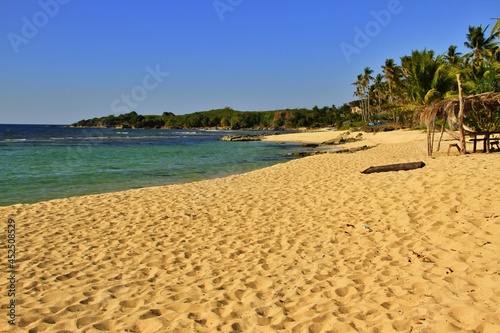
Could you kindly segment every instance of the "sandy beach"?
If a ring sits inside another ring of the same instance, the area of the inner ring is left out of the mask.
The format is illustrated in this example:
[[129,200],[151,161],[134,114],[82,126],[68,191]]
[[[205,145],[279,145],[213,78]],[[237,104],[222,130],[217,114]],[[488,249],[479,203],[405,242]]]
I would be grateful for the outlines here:
[[[16,253],[15,297],[6,296],[10,286],[6,246],[0,285],[2,292],[0,331],[5,332],[431,332],[500,332],[500,153],[459,155],[440,152],[433,157],[427,157],[425,132],[399,130],[385,133],[363,133],[364,140],[345,146],[369,145],[375,148],[350,154],[321,154],[287,162],[244,174],[200,182],[57,200],[28,205],[0,206],[0,220],[7,236],[8,221],[14,221]],[[418,170],[365,174],[360,172],[370,166],[423,160],[426,166]],[[319,132],[272,136],[268,140],[285,141],[322,142],[337,136],[339,132]],[[9,325],[9,303],[15,299],[15,326]]]

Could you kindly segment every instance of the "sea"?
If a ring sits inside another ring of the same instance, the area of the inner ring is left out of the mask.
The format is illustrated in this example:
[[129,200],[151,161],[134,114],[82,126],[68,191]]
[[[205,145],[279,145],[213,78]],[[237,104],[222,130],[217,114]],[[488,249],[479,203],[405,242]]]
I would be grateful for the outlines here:
[[222,136],[230,134],[273,134],[275,132],[160,129],[71,128],[67,126],[51,125],[0,125],[0,206],[4,206],[22,203],[32,203],[59,198],[104,193],[153,186],[183,183],[222,177],[234,174],[238,174],[284,162],[293,158],[287,154],[301,149],[300,145],[261,141],[241,142],[229,142],[219,141]]

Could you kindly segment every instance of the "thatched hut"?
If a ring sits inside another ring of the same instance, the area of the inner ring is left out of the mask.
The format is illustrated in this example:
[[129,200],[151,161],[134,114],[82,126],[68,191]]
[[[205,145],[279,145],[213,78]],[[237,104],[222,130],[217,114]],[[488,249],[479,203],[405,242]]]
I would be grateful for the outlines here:
[[[460,150],[465,154],[465,142],[463,138],[463,133],[476,137],[478,135],[484,135],[485,147],[489,152],[489,138],[490,134],[500,132],[500,92],[491,92],[469,96],[463,98],[463,122],[460,121],[460,99],[450,99],[441,101],[425,107],[421,110],[420,119],[421,124],[425,124],[427,128],[428,155],[432,156],[434,144],[434,133],[436,121],[440,119],[443,120],[438,146],[438,151],[443,132],[446,131],[456,138],[461,140],[461,145]],[[445,123],[448,123],[450,130],[445,129]],[[462,130],[462,137],[455,130]]]

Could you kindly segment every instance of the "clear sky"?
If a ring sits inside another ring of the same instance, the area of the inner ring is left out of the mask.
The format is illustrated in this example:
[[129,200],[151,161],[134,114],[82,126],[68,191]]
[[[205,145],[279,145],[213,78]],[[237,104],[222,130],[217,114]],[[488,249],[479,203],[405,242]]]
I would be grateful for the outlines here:
[[469,25],[494,24],[491,18],[500,17],[500,0],[473,1],[387,0],[362,1],[356,0],[142,0],[101,1],[79,0],[0,0],[0,123],[37,124],[67,124],[83,119],[135,111],[141,114],[160,114],[166,111],[181,114],[229,106],[238,110],[249,111],[287,108],[340,105],[354,99],[352,83],[367,65],[377,73],[387,58],[399,59],[413,50],[427,48],[443,54],[452,43],[465,53],[463,45]]

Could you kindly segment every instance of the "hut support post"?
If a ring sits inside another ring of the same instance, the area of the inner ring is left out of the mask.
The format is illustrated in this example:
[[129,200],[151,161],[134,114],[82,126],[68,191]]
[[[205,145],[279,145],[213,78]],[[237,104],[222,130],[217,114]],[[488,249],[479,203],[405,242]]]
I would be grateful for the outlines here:
[[436,119],[434,116],[433,121],[431,127],[431,131],[432,135],[431,140],[431,149],[432,153],[434,151],[435,135],[435,129]]
[[437,150],[438,152],[440,149],[440,147],[443,135],[444,135],[446,121],[447,119],[447,117],[445,117],[442,127],[441,126],[441,131],[438,143]]
[[[485,136],[485,149],[487,153],[490,153],[490,133],[487,133]],[[493,111],[491,108],[487,108],[489,115],[489,121],[492,122],[493,122]]]
[[459,117],[458,115],[459,135],[461,155],[466,153],[465,137],[463,124],[464,118],[464,107],[462,91],[462,84],[460,76],[460,74],[456,74],[458,86],[459,94]]
[[428,156],[432,156],[433,150],[433,138],[431,132],[432,123],[430,121],[427,125],[427,140]]

